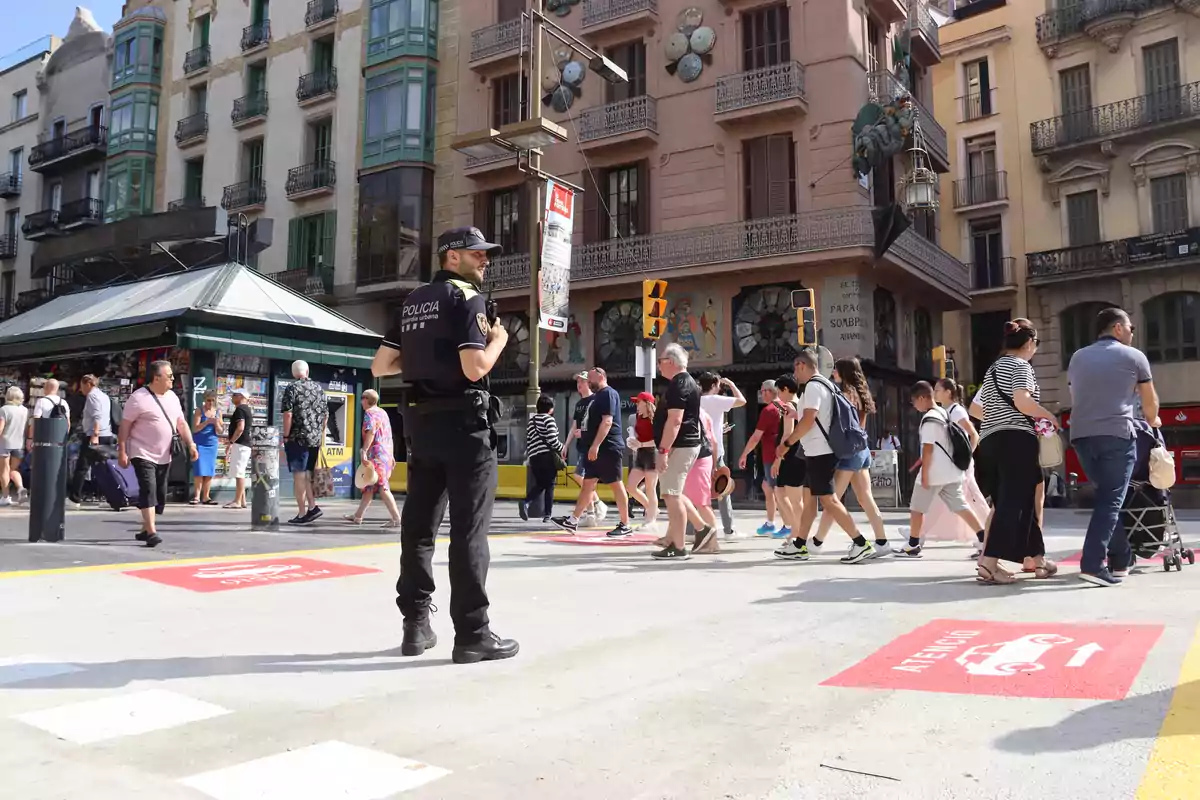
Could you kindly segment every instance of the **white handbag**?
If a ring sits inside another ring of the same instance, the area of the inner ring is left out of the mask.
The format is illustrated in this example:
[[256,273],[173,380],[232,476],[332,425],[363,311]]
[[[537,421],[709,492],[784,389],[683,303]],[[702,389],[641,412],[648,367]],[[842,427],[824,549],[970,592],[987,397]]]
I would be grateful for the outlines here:
[[1062,464],[1064,460],[1064,450],[1061,435],[1056,432],[1049,435],[1038,436],[1039,442],[1039,465],[1043,468],[1053,468]]
[[1158,445],[1151,450],[1149,460],[1149,481],[1156,489],[1165,490],[1172,488],[1176,480],[1176,468],[1173,454],[1162,445]]

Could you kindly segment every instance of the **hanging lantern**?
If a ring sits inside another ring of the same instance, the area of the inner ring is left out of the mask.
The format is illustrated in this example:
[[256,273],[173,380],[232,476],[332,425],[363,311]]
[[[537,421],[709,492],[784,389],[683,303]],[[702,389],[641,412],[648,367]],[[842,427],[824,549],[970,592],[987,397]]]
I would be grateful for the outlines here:
[[936,210],[939,205],[937,191],[939,180],[937,174],[930,168],[923,135],[919,121],[914,123],[912,132],[913,146],[909,150],[910,169],[901,182],[901,197],[907,212]]

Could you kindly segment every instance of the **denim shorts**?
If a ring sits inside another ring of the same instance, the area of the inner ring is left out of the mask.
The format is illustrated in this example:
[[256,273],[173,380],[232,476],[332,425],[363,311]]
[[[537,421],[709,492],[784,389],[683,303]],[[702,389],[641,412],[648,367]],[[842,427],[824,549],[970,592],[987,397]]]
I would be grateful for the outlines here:
[[872,461],[872,457],[870,449],[865,449],[853,455],[839,460],[836,465],[836,471],[844,471],[857,472],[870,467]]
[[0,458],[10,457],[19,460],[24,458],[24,449],[7,449],[0,447]]

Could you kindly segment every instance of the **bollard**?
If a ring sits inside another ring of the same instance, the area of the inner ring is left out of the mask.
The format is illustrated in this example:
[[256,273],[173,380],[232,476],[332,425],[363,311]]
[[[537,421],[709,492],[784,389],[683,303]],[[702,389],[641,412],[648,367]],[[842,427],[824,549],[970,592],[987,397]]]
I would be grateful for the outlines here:
[[66,441],[68,433],[68,423],[65,417],[51,418],[38,418],[33,421],[33,442],[31,454],[30,488],[29,542],[58,542],[64,539],[65,503],[67,476]]
[[279,429],[272,427],[253,427],[250,432],[250,445],[252,449],[251,470],[251,530],[277,530],[279,526],[279,458],[280,440]]

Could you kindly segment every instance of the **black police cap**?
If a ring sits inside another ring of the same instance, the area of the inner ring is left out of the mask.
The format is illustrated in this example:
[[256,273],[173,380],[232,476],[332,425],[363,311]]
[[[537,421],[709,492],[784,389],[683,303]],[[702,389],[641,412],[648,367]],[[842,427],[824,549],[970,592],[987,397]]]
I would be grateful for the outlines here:
[[486,251],[489,257],[497,257],[503,252],[502,247],[496,244],[488,242],[476,227],[463,227],[449,230],[443,233],[438,239],[438,254],[445,253],[451,250],[481,250]]

